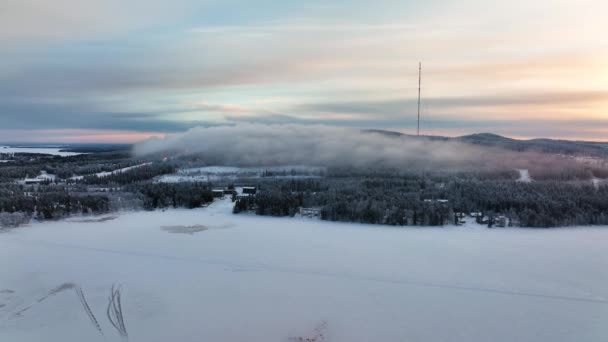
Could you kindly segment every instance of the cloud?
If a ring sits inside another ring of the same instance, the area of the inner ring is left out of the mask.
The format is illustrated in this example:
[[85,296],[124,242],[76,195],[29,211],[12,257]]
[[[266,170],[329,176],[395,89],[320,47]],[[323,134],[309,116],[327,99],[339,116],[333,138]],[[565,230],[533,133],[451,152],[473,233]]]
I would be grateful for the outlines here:
[[[264,2],[267,6],[238,0],[226,2],[182,0],[173,1],[7,0],[0,5],[0,127],[9,128],[80,128],[158,130],[164,132],[182,131],[198,124],[221,124],[225,121],[277,124],[338,125],[353,127],[410,128],[412,120],[404,119],[416,111],[417,61],[424,61],[423,102],[433,118],[428,121],[444,128],[473,126],[500,120],[573,118],[597,119],[604,114],[606,93],[604,23],[597,6],[577,6],[575,13],[589,13],[589,20],[573,17],[569,1],[531,3],[522,1],[489,7],[479,0],[430,2],[424,6],[412,1],[386,1],[380,5],[361,2]],[[536,13],[554,12],[557,7],[563,12],[557,18],[590,25],[562,25],[536,17]],[[486,15],[471,15],[482,8]],[[199,103],[190,108],[183,103]],[[255,98],[269,99],[257,103]]]
[[375,133],[367,133],[354,129],[316,125],[306,126],[290,124],[282,125],[242,124],[210,128],[197,127],[183,133],[172,134],[160,139],[151,139],[138,144],[134,148],[135,154],[142,155],[169,151],[180,154],[200,154],[209,164],[228,165],[307,165],[349,167],[383,167],[417,169],[467,167],[480,164],[480,155],[484,155],[479,147],[466,145],[456,142],[435,141],[427,139],[417,139],[405,136],[393,137]]
[[[434,108],[459,108],[482,107],[541,106],[549,105],[553,106],[579,104],[588,104],[600,102],[608,102],[608,91],[572,91],[570,92],[529,92],[517,94],[506,94],[475,96],[445,97],[424,98],[423,103]],[[297,108],[306,111],[382,114],[388,114],[393,115],[414,110],[417,105],[417,99],[385,99],[387,100],[349,101],[324,102],[301,105]]]
[[[399,172],[436,172],[440,173],[469,172],[481,174],[488,172],[498,172],[504,176],[516,177],[515,169],[529,169],[533,177],[551,175],[558,178],[568,174],[583,178],[591,176],[591,167],[572,158],[561,154],[536,151],[532,149],[521,151],[503,149],[498,145],[492,147],[465,143],[457,139],[445,139],[389,134],[384,131],[374,131],[317,125],[270,125],[241,123],[231,126],[209,127],[197,127],[182,133],[170,134],[162,138],[152,138],[134,145],[134,153],[139,156],[170,155],[188,160],[193,158],[208,165],[247,166],[307,165],[352,170],[369,170]],[[588,151],[589,145],[577,145],[583,151]],[[559,150],[561,144],[555,143],[551,148]],[[575,145],[569,145],[569,149],[576,149]]]
[[38,102],[26,101],[6,101],[0,101],[0,129],[81,129],[124,130],[144,132],[180,132],[196,126],[210,126],[222,124],[218,122],[201,120],[173,120],[166,118],[177,113],[186,113],[198,110],[186,107],[178,108],[159,109],[154,111],[118,111],[105,108],[103,103],[80,101],[72,102],[54,101],[42,101]]
[[[29,0],[3,0],[0,9],[0,41],[9,42],[22,42],[26,40],[40,41],[53,40],[104,38],[109,35],[120,34],[174,20],[184,17],[193,8],[196,2],[179,0],[170,2],[155,0],[132,0],[128,1],[112,0],[97,1],[93,0],[55,0],[51,1]],[[200,7],[200,3],[195,7]]]
[[129,130],[102,130],[80,129],[37,129],[17,130],[13,129],[9,130],[0,129],[0,141],[4,143],[30,143],[34,142],[41,143],[89,143],[93,142],[98,143],[135,143],[153,137],[162,137],[163,134],[156,132],[128,131]]

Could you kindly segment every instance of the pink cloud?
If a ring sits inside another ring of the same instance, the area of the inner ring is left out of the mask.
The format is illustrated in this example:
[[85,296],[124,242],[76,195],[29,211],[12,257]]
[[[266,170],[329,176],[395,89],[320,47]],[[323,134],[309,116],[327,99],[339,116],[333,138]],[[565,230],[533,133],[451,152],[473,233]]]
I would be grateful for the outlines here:
[[164,137],[165,133],[109,130],[70,129],[50,129],[46,130],[0,130],[0,135],[5,142],[42,142],[65,143],[135,143],[153,137]]

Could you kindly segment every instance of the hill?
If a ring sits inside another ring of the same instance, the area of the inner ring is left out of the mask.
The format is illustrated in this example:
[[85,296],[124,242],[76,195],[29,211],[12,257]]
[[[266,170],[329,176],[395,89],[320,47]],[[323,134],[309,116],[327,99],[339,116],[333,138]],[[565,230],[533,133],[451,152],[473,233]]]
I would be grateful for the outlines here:
[[419,137],[398,132],[383,130],[373,130],[369,129],[362,132],[367,133],[379,134],[391,137],[401,137],[420,138],[434,140],[448,141],[452,140],[477,145],[496,147],[519,152],[528,151],[572,155],[583,155],[597,157],[608,157],[608,143],[603,142],[579,141],[552,139],[541,138],[525,140],[510,138],[491,133],[480,133],[456,137],[434,136],[423,136]]

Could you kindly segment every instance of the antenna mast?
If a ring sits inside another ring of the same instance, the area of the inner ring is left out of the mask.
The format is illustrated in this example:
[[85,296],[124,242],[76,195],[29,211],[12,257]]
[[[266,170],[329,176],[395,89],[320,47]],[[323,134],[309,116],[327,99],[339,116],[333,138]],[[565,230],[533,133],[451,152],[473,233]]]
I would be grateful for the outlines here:
[[419,78],[418,97],[418,109],[417,114],[418,112],[417,129],[417,136],[421,135],[420,134],[420,105],[421,101],[420,97],[421,91],[421,62],[419,62]]

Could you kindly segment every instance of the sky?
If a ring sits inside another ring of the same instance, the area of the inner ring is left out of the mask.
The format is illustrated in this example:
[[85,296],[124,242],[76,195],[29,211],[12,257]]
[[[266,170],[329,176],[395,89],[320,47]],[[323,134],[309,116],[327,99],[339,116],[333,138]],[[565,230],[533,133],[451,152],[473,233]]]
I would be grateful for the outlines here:
[[416,131],[418,63],[422,61],[422,134],[460,135],[482,132],[491,132],[517,138],[543,137],[608,141],[608,23],[605,19],[608,2],[601,0],[516,0],[495,2],[480,0],[275,1],[137,0],[3,0],[0,7],[0,142],[133,142],[183,131],[196,127],[247,124],[267,124],[279,129],[282,124],[386,129],[409,133]]

